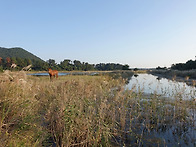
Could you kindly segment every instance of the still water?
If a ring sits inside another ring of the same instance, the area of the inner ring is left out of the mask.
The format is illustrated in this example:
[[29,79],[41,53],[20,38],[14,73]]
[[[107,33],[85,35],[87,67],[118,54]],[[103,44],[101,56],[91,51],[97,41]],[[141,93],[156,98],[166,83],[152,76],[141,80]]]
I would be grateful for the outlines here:
[[163,97],[176,98],[187,99],[191,99],[196,98],[196,88],[192,86],[188,86],[185,82],[179,82],[170,80],[165,78],[161,78],[161,79],[157,76],[156,76],[149,74],[139,74],[135,76],[134,77],[133,75],[129,82],[129,83],[127,86],[128,89],[131,89],[136,92],[142,92],[148,94],[152,94],[156,93],[158,95],[162,95]]
[[[91,76],[96,75],[99,73],[95,72],[74,72],[70,73],[60,72],[57,74],[60,76],[73,75],[93,75]],[[47,73],[31,73],[26,75],[39,76],[49,76],[49,74]]]
[[[49,76],[49,74],[47,73],[33,73],[31,74],[27,74],[27,75],[40,76]],[[58,73],[59,76],[64,76],[70,74],[68,73]]]

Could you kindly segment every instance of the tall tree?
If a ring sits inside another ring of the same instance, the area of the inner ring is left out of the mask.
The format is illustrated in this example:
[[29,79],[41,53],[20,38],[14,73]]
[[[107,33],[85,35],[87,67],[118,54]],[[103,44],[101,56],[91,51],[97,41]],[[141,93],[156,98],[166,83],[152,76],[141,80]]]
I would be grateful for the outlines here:
[[82,70],[82,65],[80,61],[76,60],[74,60],[73,64],[74,62],[74,69],[77,70]]
[[127,64],[123,66],[122,69],[123,70],[129,70],[129,64],[128,66]]
[[73,70],[73,65],[71,64],[71,60],[67,59],[63,60],[65,61],[60,62],[60,64],[59,65],[62,70],[66,70],[70,71]]
[[50,68],[51,67],[52,68],[56,68],[57,66],[57,65],[54,59],[49,59],[47,62]]

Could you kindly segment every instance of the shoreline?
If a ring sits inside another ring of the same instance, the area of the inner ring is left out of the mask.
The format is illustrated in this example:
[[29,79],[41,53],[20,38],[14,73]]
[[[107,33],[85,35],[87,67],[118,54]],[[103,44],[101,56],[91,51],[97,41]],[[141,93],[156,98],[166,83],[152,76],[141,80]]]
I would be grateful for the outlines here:
[[154,71],[149,71],[148,73],[153,75],[158,76],[159,79],[163,78],[167,78],[167,79],[179,82],[185,82],[187,85],[196,87],[196,70],[186,71],[169,70],[168,70],[152,70]]

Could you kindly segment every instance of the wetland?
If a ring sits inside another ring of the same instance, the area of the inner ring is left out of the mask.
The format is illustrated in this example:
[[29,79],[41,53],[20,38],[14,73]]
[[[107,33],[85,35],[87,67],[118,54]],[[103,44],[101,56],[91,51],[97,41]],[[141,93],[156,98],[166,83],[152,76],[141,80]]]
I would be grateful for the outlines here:
[[1,95],[0,104],[0,143],[4,146],[102,146],[195,146],[195,139],[196,129],[195,131],[196,119],[195,87],[186,85],[186,83],[174,81],[164,78],[161,79],[150,74],[136,74],[129,72],[113,72],[98,74],[94,72],[91,74],[66,74],[51,82],[48,76],[36,76],[28,75],[24,72],[10,72],[6,74],[2,73],[1,76],[0,91]]

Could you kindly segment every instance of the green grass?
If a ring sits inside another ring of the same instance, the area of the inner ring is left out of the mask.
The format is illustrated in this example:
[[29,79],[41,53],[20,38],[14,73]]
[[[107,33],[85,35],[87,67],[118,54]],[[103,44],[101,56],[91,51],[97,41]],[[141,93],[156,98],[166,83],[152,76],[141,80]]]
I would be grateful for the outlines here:
[[[12,77],[12,81],[7,80],[1,81],[0,86],[0,142],[2,146],[50,146],[54,145],[61,146],[103,146],[122,145],[128,142],[134,145],[141,145],[145,143],[154,143],[158,145],[165,143],[161,138],[155,138],[152,142],[152,138],[146,139],[145,135],[150,132],[157,131],[167,125],[175,126],[180,128],[184,125],[192,127],[195,121],[188,109],[195,111],[196,105],[194,102],[178,100],[174,101],[157,97],[156,94],[144,96],[142,93],[135,93],[130,90],[125,90],[124,87],[126,81],[121,78],[114,79],[107,75],[101,76],[62,76],[50,83],[49,77],[39,77],[27,76],[19,72],[8,74]],[[1,74],[0,76],[6,77],[7,75]]]

